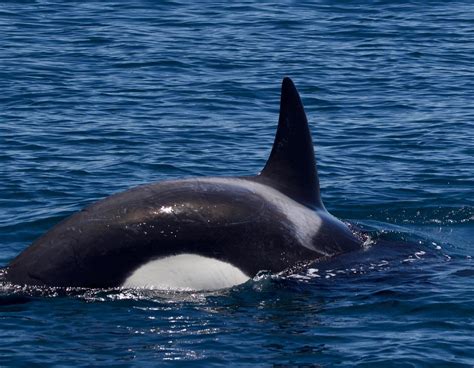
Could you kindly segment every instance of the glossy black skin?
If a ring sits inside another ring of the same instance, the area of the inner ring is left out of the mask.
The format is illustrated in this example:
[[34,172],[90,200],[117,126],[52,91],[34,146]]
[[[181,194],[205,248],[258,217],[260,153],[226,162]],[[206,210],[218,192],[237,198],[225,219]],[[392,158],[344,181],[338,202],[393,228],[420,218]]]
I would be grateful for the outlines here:
[[[302,261],[320,258],[326,253],[336,254],[359,248],[360,243],[344,225],[325,211],[315,211],[315,216],[322,216],[323,225],[312,243],[313,251],[302,245],[295,235],[285,214],[281,213],[273,204],[249,190],[230,184],[204,182],[197,180],[169,181],[142,186],[109,197],[90,206],[59,223],[11,262],[6,277],[11,283],[58,286],[107,287],[119,286],[136,268],[152,259],[183,253],[192,253],[229,262],[251,277],[261,270],[281,271]],[[173,208],[173,213],[165,213],[162,208]]]
[[[293,82],[286,77],[282,84],[279,121],[275,141],[268,161],[258,176],[219,181],[193,179],[164,182],[142,186],[107,198],[66,219],[36,241],[9,264],[5,279],[16,284],[25,284],[57,286],[106,287],[119,286],[139,266],[153,259],[185,253],[191,253],[218,259],[230,263],[251,277],[261,270],[279,272],[300,262],[314,260],[327,255],[334,255],[361,248],[361,241],[354,236],[346,225],[329,214],[322,203],[311,135],[302,103]],[[298,231],[306,231],[309,224],[303,224],[303,228],[296,229],[289,216],[295,215],[294,208],[285,213],[263,195],[234,184],[243,179],[256,182],[277,194],[279,200],[291,199],[298,204],[296,210],[310,217],[319,218],[320,224],[309,239],[298,236]],[[172,206],[173,214],[161,210]]]

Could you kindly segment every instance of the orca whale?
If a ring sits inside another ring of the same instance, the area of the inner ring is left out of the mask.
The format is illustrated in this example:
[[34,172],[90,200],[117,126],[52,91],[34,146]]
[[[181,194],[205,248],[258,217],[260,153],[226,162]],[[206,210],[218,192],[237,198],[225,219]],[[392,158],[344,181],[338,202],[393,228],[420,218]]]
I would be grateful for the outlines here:
[[6,281],[14,284],[67,287],[107,288],[111,287],[202,290],[212,290],[229,287],[246,282],[260,271],[280,272],[301,263],[320,259],[359,249],[362,241],[346,224],[332,216],[325,208],[322,202],[311,136],[303,106],[293,82],[285,77],[282,83],[279,122],[273,147],[268,160],[262,171],[256,176],[232,177],[203,177],[164,181],[140,186],[103,199],[60,222],[15,258],[6,268]]

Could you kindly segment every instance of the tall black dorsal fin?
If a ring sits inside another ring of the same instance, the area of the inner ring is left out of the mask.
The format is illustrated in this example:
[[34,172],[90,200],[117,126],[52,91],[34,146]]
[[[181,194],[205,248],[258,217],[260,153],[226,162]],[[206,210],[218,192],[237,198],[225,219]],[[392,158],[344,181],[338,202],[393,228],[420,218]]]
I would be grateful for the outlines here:
[[312,140],[304,108],[296,88],[290,78],[285,77],[282,83],[279,122],[274,144],[269,158],[258,178],[297,201],[310,207],[324,208],[320,196],[320,191]]

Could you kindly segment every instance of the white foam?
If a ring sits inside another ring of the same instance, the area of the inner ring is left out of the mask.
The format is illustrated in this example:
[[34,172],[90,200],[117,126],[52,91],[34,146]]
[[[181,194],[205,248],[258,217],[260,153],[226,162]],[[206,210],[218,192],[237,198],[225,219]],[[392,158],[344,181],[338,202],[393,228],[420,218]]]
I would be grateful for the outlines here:
[[244,283],[249,280],[248,276],[244,274],[241,270],[230,264],[213,258],[209,258],[194,254],[182,254],[171,256],[158,259],[148,262],[137,269],[126,279],[122,286],[125,288],[140,288],[164,290],[183,290],[188,291],[211,290],[215,290],[227,288]]

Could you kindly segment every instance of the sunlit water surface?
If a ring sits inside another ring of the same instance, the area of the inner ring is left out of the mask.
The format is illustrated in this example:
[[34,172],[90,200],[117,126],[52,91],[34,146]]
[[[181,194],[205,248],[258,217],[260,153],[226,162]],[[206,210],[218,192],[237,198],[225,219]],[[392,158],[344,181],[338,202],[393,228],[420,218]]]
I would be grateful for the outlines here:
[[363,229],[370,236],[365,251],[310,266],[295,274],[277,275],[262,274],[241,286],[213,293],[169,293],[154,291],[28,289],[3,285],[0,291],[0,366],[160,366],[177,362],[198,366],[324,366],[469,367],[474,365],[474,148],[474,6],[471,1],[413,3],[390,1],[265,3],[250,1],[237,5],[173,1],[95,2],[4,1],[0,5],[0,238],[0,263],[1,267],[62,218],[103,197],[143,183],[180,177],[249,175],[259,172],[269,154],[278,117],[279,85],[283,75],[291,76],[300,90],[312,128],[324,201],[332,213]]

